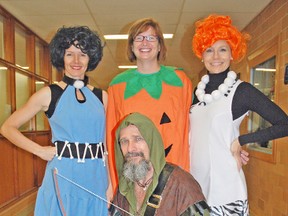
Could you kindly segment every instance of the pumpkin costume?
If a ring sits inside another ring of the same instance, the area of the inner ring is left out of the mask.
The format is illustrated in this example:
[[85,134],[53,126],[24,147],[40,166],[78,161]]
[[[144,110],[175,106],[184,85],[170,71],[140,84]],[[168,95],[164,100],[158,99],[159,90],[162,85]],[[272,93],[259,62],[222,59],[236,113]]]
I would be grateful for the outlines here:
[[174,68],[161,65],[160,70],[152,74],[143,74],[138,72],[137,69],[130,69],[116,76],[109,85],[108,92],[109,98],[107,112],[107,144],[111,179],[114,189],[117,183],[117,179],[115,165],[114,149],[115,131],[120,121],[128,114],[134,112],[138,112],[147,116],[153,121],[160,133],[163,139],[166,156],[167,161],[178,165],[189,172],[189,147],[188,140],[189,118],[188,116],[192,97],[192,85],[190,80],[183,71]]

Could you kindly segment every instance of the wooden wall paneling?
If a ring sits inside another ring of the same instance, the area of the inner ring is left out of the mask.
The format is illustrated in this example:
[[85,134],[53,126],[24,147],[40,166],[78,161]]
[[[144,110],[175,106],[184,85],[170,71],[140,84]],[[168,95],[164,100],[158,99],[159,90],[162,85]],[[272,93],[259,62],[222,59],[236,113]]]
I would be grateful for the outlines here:
[[[275,163],[268,163],[263,159],[250,156],[250,161],[244,168],[245,175],[247,180],[248,194],[248,198],[250,206],[251,216],[288,216],[288,190],[287,186],[288,180],[288,161],[287,157],[288,153],[288,138],[286,137],[274,141],[276,148],[274,152],[276,157]],[[263,53],[263,48],[268,49],[268,53],[275,52],[272,47],[266,46],[270,43],[278,43],[278,50],[276,50],[277,57],[276,62],[276,66],[277,72],[276,77],[275,99],[277,104],[287,113],[288,108],[287,104],[288,86],[283,84],[283,71],[284,67],[288,62],[288,46],[284,44],[288,44],[288,0],[273,0],[244,30],[252,35],[248,51],[251,56],[257,52]],[[278,41],[273,40],[276,36],[280,36]],[[259,53],[255,56],[261,56]],[[249,68],[247,72],[249,75]]]
[[[44,175],[47,162],[48,161],[45,161],[40,158],[35,156],[34,164],[35,168],[34,170],[36,179],[35,178],[35,182],[36,186],[40,186],[42,183],[42,182]],[[48,132],[39,132],[35,137],[35,142],[41,145],[42,146],[47,146],[51,145],[50,140],[51,140],[50,138],[51,136],[50,131],[46,131]]]
[[36,73],[35,72],[35,36],[33,35],[28,31],[25,33],[27,33],[26,44],[26,51],[27,63],[29,67],[29,71]]
[[15,62],[15,51],[14,53],[15,47],[14,41],[15,39],[15,25],[14,20],[9,17],[5,14],[3,14],[5,18],[4,21],[4,52],[5,60],[6,60],[13,63]]
[[16,177],[16,171],[14,162],[15,156],[14,152],[15,146],[10,143],[9,142],[9,141],[3,138],[0,138],[1,148],[0,170],[1,175],[0,182],[0,207],[16,198],[17,196],[16,181],[15,183]]
[[[19,190],[19,194],[22,195],[30,191],[35,187],[34,180],[34,170],[33,161],[34,159],[33,154],[30,153],[19,148],[17,148],[17,159],[18,157],[17,164],[18,178]],[[30,139],[33,139],[33,136],[31,134],[27,134],[29,135],[25,135]]]
[[[43,74],[43,75],[46,79],[51,80],[52,76],[51,70],[50,57],[49,49],[48,45],[46,45],[41,43],[43,46],[43,50],[41,50],[40,61],[41,74]],[[50,61],[47,61],[48,60]]]
[[[1,175],[0,180],[0,215],[30,215],[32,216],[34,207],[37,189],[41,185],[46,165],[46,161],[44,161],[32,154],[22,150],[12,144],[0,134],[1,155],[0,166],[0,171]],[[35,74],[35,39],[37,36],[18,20],[0,6],[0,13],[4,18],[4,49],[5,55],[1,62],[8,67],[8,73],[9,77],[7,85],[10,88],[4,93],[8,96],[7,104],[11,104],[11,112],[14,112],[16,108],[16,97],[15,74],[15,70],[28,76],[31,78],[31,96],[35,91],[35,82],[36,78],[42,80],[47,84],[51,82],[51,65],[47,56],[49,56],[48,44],[41,39],[45,48],[45,56],[42,60],[46,63],[43,63],[46,73],[45,77],[41,76]],[[21,69],[15,65],[15,25],[21,26],[27,34],[26,41],[26,50],[28,70]],[[33,130],[28,132],[24,132],[24,135],[42,145],[50,145],[50,131],[43,132]],[[31,128],[35,130],[35,125]]]
[[0,210],[0,216],[33,216],[34,214],[34,210],[36,197],[37,195],[37,191],[32,191],[32,192],[26,195],[19,200],[16,201],[11,203],[4,208]]

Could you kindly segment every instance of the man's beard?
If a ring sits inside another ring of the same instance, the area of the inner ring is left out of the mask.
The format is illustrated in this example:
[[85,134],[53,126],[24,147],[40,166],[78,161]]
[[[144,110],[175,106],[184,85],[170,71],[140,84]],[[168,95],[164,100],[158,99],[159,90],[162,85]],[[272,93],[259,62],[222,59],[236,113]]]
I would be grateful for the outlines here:
[[[141,152],[133,152],[131,153],[127,153],[125,156],[125,161],[123,171],[123,176],[130,181],[134,182],[138,182],[140,180],[146,179],[145,178],[147,174],[151,169],[150,165],[150,161],[149,161],[144,158],[144,154]],[[133,157],[134,156],[139,156],[143,158],[138,162],[134,164],[133,159],[129,161],[129,157]]]

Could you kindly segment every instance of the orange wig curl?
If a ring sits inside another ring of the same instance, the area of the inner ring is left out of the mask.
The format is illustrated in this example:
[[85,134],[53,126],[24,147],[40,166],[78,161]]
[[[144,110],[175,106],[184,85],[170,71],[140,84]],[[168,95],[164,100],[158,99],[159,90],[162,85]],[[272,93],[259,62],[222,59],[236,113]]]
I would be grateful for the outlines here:
[[196,29],[195,34],[192,41],[192,45],[193,51],[198,58],[201,59],[202,55],[205,50],[213,45],[216,41],[221,40],[225,40],[229,45],[231,49],[233,60],[241,60],[245,56],[247,49],[247,42],[250,38],[250,35],[246,33],[241,33],[234,25],[233,27],[231,19],[229,16],[217,15],[211,15],[206,18],[202,20],[196,22]]

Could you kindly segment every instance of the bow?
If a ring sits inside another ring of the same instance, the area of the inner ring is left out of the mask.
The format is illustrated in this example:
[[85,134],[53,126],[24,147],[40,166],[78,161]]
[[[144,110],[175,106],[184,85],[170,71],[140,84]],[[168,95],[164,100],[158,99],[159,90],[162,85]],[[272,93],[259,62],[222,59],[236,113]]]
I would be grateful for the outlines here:
[[53,178],[56,191],[56,195],[59,202],[60,208],[61,211],[63,216],[67,216],[63,203],[62,199],[61,199],[59,186],[57,176],[58,176],[64,179],[70,183],[80,188],[88,193],[89,193],[101,200],[104,201],[109,204],[117,208],[122,211],[131,216],[133,216],[134,215],[130,213],[118,206],[109,201],[102,197],[98,195],[84,187],[80,185],[68,178],[64,176],[59,173],[57,168],[54,168],[53,171]]
[[57,177],[58,172],[57,168],[54,168],[53,173],[53,178],[56,191],[56,195],[59,203],[61,212],[63,216],[66,216],[66,212],[64,207],[63,202],[60,195],[60,191]]

